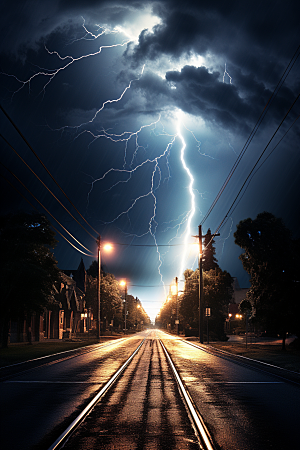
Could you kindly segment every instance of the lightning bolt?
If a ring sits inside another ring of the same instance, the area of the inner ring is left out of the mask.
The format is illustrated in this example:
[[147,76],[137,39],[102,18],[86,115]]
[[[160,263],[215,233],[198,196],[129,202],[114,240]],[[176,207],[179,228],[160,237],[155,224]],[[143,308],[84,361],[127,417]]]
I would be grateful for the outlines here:
[[[162,285],[165,286],[161,269],[166,254],[161,254],[157,240],[157,232],[159,225],[157,217],[157,192],[161,185],[170,179],[169,155],[176,141],[180,143],[180,163],[189,180],[187,189],[189,197],[189,209],[176,219],[176,234],[171,241],[180,237],[184,245],[180,258],[179,276],[183,273],[186,267],[190,249],[189,243],[192,233],[192,223],[196,210],[194,179],[191,171],[187,165],[185,156],[187,146],[181,130],[183,126],[193,137],[200,155],[215,159],[201,151],[201,142],[196,138],[195,134],[184,125],[181,111],[176,112],[176,132],[170,134],[165,131],[160,113],[156,118],[141,126],[136,130],[123,132],[119,134],[113,132],[113,128],[106,129],[102,126],[100,130],[92,131],[90,125],[96,123],[99,119],[100,114],[111,105],[120,103],[131,88],[133,84],[139,81],[144,73],[145,66],[142,66],[140,72],[136,77],[131,79],[115,98],[105,100],[99,108],[91,113],[91,118],[85,122],[75,126],[64,126],[53,131],[63,132],[68,130],[75,131],[73,135],[75,140],[85,133],[90,134],[91,140],[89,146],[93,145],[98,139],[105,139],[115,143],[124,143],[124,152],[123,163],[120,167],[111,168],[98,178],[92,179],[87,197],[87,210],[88,210],[92,193],[96,183],[107,182],[110,175],[114,176],[114,179],[103,192],[111,191],[119,186],[130,182],[135,174],[146,166],[150,166],[150,176],[146,192],[132,199],[128,207],[109,220],[102,220],[101,223],[108,225],[116,222],[126,215],[130,222],[130,214],[137,204],[147,198],[151,198],[152,205],[148,224],[140,235],[125,233],[128,237],[139,238],[146,235],[151,235],[156,248],[158,263],[158,272]],[[56,51],[50,51],[45,47],[46,52],[59,60],[60,67],[53,69],[38,68],[40,70],[24,81],[19,79],[13,75],[4,74],[13,77],[21,84],[19,88],[13,95],[27,86],[30,94],[32,81],[44,77],[46,81],[42,86],[41,93],[45,94],[48,86],[60,73],[81,60],[97,57],[104,50],[125,46],[131,41],[126,40],[112,45],[100,45],[97,51],[76,57],[69,55],[63,56]],[[146,152],[147,147],[140,144],[139,136],[146,130],[155,136],[165,136],[167,142],[157,157],[147,158],[138,165],[138,155],[140,151]],[[91,33],[83,22],[84,35],[78,38],[74,38],[70,43],[71,44],[80,40],[96,40],[107,34],[125,33],[123,29],[117,27],[110,29],[97,25],[97,33]],[[129,144],[133,140],[134,150],[129,157]],[[231,78],[228,73],[225,66],[225,70],[223,78],[223,83],[227,73],[231,82]],[[165,178],[163,178],[165,172],[167,172]],[[166,231],[171,227],[167,227],[164,231]]]
[[181,148],[180,159],[183,167],[189,178],[189,184],[188,189],[190,197],[191,205],[190,209],[187,216],[187,222],[183,240],[184,244],[184,249],[181,260],[180,275],[184,272],[188,254],[189,250],[189,246],[188,245],[190,238],[192,234],[191,225],[192,220],[195,214],[196,209],[195,202],[195,196],[193,188],[194,182],[194,178],[190,170],[187,166],[185,159],[185,154],[186,144],[181,131],[180,124],[181,116],[179,112],[177,123],[177,134],[181,142]]
[[232,84],[232,78],[227,71],[226,63],[225,62],[225,67],[223,75],[223,83],[225,83],[225,79],[226,75],[228,76],[230,84]]
[[[70,55],[62,56],[56,51],[49,51],[45,45],[45,49],[49,55],[56,55],[59,60],[64,63],[62,66],[54,70],[50,69],[42,69],[34,74],[26,80],[21,80],[13,74],[0,73],[3,75],[14,78],[21,86],[14,92],[12,97],[16,94],[26,86],[28,86],[29,94],[31,90],[31,84],[33,80],[39,77],[44,77],[49,80],[44,84],[40,93],[45,94],[46,89],[54,78],[61,72],[65,70],[72,65],[77,62],[84,59],[94,57],[100,54],[102,50],[115,48],[118,47],[123,47],[129,44],[130,40],[126,40],[120,43],[108,45],[101,45],[97,51],[85,54],[78,57],[74,57]],[[83,27],[87,34],[91,36],[91,40],[96,40],[105,34],[113,34],[118,33],[121,31],[115,28],[112,30],[103,27],[97,26],[103,30],[99,34],[95,35],[87,30],[83,23]],[[129,87],[128,86],[125,90],[124,94]],[[114,100],[113,102],[119,100]],[[105,105],[103,105],[103,109]]]
[[231,222],[229,232],[227,237],[223,239],[225,240],[223,242],[221,254],[223,255],[224,248],[225,246],[226,240],[228,240],[231,234],[233,225],[233,219],[230,217]]

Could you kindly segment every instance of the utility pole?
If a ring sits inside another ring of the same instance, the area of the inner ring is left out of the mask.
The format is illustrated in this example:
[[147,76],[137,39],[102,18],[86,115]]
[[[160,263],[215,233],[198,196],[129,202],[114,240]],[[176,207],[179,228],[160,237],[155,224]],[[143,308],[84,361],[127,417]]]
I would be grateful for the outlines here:
[[178,311],[178,277],[175,277],[176,291],[176,323],[177,335],[179,335],[179,328]]
[[127,299],[127,282],[125,285],[125,296],[124,294],[125,301],[124,299],[125,306],[124,304],[125,308],[125,316],[124,320],[125,324],[124,322],[125,327],[124,334],[127,334],[127,327],[126,329],[127,323],[127,303],[126,305]]
[[97,297],[97,338],[100,342],[101,336],[101,331],[100,312],[100,297],[101,277],[101,253],[100,249],[101,245],[101,239],[100,235],[99,235],[97,240],[96,240],[98,247],[98,268]]
[[[204,316],[203,293],[203,250],[202,239],[206,237],[208,235],[202,235],[202,225],[199,225],[198,230],[198,236],[194,236],[192,237],[197,237],[199,241],[199,300],[198,311],[199,317],[198,315],[199,325],[199,342],[203,344],[204,322]],[[213,234],[212,237],[219,236],[221,235],[219,234]]]
[[204,324],[203,307],[202,302],[203,304],[203,270],[202,266],[203,262],[203,254],[202,237],[203,239],[202,232],[202,225],[199,225],[198,229],[199,249],[199,301],[198,310],[199,318],[198,316],[199,322],[199,342],[203,344],[203,332]]

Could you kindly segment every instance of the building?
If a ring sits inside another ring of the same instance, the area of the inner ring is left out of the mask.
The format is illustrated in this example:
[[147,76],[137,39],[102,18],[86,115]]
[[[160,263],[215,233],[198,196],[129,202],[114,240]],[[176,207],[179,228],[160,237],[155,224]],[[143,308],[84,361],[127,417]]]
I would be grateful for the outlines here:
[[241,288],[236,277],[233,277],[233,281],[232,286],[233,290],[232,299],[228,306],[228,315],[226,319],[225,326],[225,330],[228,334],[234,331],[234,329],[238,328],[239,323],[237,322],[242,318],[241,313],[239,309],[239,305],[246,297],[246,295],[250,288]]
[[9,343],[18,342],[22,342],[41,341],[51,339],[71,338],[76,333],[86,331],[87,319],[85,312],[85,301],[86,283],[87,275],[82,258],[77,270],[63,270],[61,273],[61,284],[54,286],[55,292],[53,301],[44,312],[43,314],[34,313],[26,317],[16,317],[10,322]]

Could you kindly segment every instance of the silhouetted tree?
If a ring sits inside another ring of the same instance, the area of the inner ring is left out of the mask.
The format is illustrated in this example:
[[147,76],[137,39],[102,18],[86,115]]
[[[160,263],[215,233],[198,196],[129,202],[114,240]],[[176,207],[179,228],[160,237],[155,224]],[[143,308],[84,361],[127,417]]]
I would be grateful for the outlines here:
[[299,241],[292,240],[290,231],[286,228],[281,219],[277,218],[272,213],[262,212],[253,220],[249,218],[240,222],[234,235],[236,244],[245,250],[240,256],[244,268],[250,275],[251,288],[247,294],[247,298],[251,303],[255,314],[256,320],[270,332],[280,333],[282,337],[282,348],[285,348],[286,331],[291,331],[299,334],[299,322],[300,304],[299,287],[300,283],[299,260]]
[[[210,327],[210,331],[214,334],[216,338],[222,340],[226,339],[224,331],[224,323],[227,312],[227,307],[232,295],[232,278],[227,271],[222,271],[219,267],[203,272],[203,300],[202,304],[204,313],[206,307],[211,308]],[[193,328],[199,326],[199,269],[194,270],[196,271],[188,270],[184,271],[185,281],[185,287],[183,295],[180,298],[180,313],[182,321],[184,325],[189,325]]]
[[[98,276],[98,262],[97,260],[93,260],[89,268],[87,270],[87,275],[89,275],[93,277],[93,278],[97,278]],[[102,272],[102,269],[101,270]]]
[[223,271],[218,267],[203,273],[203,280],[204,284],[203,288],[204,300],[204,308],[209,307],[211,310],[211,316],[209,319],[209,328],[214,335],[214,337],[220,340],[227,340],[224,328],[224,324],[228,311],[228,305],[231,300],[233,292],[232,285],[233,280],[231,276],[227,271]]
[[9,321],[15,317],[29,316],[34,312],[40,313],[50,302],[54,302],[54,284],[60,281],[60,274],[57,263],[51,250],[56,244],[55,234],[50,228],[50,223],[45,216],[38,213],[21,213],[0,217],[0,247],[2,263],[0,274],[1,296],[1,314],[0,329],[2,346],[7,347],[8,340]]
[[214,245],[215,241],[212,238],[211,231],[209,228],[206,235],[205,234],[204,243],[203,261],[202,263],[203,271],[208,271],[219,267],[217,260],[215,256],[215,250]]

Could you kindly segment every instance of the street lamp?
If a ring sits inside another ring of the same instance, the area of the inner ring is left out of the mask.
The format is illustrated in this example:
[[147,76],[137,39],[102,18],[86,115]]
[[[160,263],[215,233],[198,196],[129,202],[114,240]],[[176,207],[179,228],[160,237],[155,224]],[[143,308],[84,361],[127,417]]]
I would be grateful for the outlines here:
[[126,334],[126,326],[127,312],[126,307],[127,291],[127,284],[126,280],[121,280],[119,284],[121,285],[119,286],[124,286],[124,304],[125,308],[124,323],[124,334]]
[[[137,324],[138,326],[137,322],[137,318],[138,310],[140,309],[140,305],[141,304],[137,303],[136,308],[136,321],[135,319],[136,325],[136,332],[138,327]],[[136,296],[136,302],[138,302],[138,298]]]
[[176,320],[175,320],[177,336],[179,333],[179,328],[178,311],[178,277],[175,277],[175,284],[171,286],[172,295],[176,296]]
[[[96,241],[98,246],[98,270],[97,291],[97,338],[100,342],[101,332],[100,309],[100,297],[101,277],[101,236],[99,235]],[[107,243],[103,245],[103,249],[108,252],[112,250],[113,248],[112,244]]]

